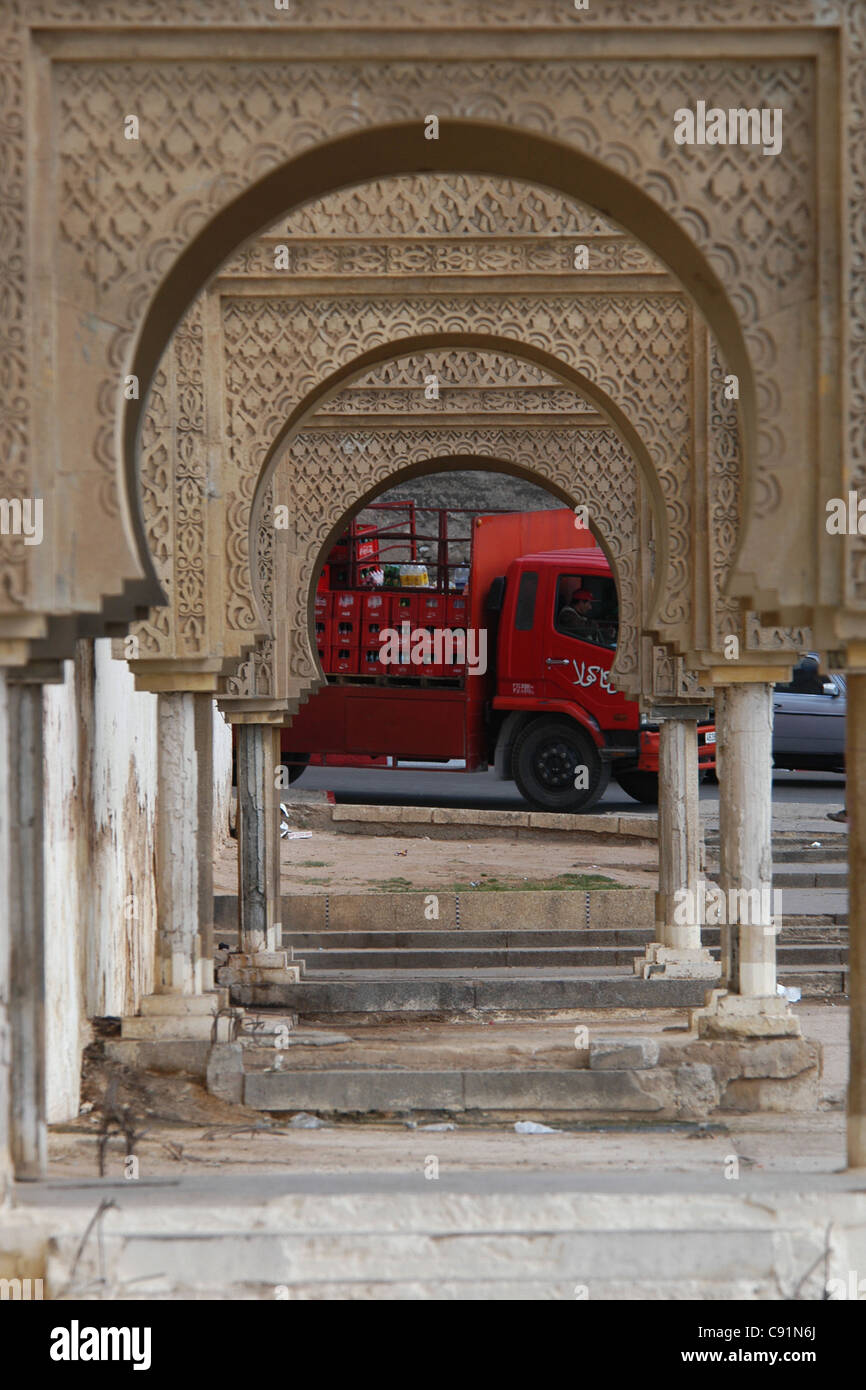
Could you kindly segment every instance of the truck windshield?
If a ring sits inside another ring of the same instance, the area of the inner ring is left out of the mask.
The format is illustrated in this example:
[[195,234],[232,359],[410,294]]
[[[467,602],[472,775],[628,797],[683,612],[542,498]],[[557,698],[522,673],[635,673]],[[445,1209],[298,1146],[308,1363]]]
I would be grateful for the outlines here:
[[611,577],[565,573],[558,576],[554,615],[554,623],[557,631],[577,640],[612,649],[616,647],[618,628],[618,603],[615,582]]

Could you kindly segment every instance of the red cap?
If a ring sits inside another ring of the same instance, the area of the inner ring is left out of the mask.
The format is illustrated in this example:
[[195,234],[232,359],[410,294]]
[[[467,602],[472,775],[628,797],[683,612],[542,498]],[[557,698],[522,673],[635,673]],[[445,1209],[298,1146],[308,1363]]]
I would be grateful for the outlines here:
[[583,589],[574,590],[571,596],[571,602],[594,601],[592,593],[590,591]]

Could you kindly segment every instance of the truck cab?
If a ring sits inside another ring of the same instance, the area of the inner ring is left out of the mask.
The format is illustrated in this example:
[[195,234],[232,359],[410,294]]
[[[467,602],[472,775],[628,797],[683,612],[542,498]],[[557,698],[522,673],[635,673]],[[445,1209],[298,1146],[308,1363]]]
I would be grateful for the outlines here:
[[[641,801],[657,800],[658,732],[642,724],[638,704],[615,690],[610,678],[618,636],[618,603],[615,583],[605,556],[599,549],[580,548],[523,555],[512,562],[505,577],[498,637],[497,675],[493,709],[506,715],[498,731],[495,759],[500,776],[512,776],[526,800],[551,811],[585,811],[604,794],[612,773],[628,794]],[[699,763],[714,767],[711,726],[699,728]]]

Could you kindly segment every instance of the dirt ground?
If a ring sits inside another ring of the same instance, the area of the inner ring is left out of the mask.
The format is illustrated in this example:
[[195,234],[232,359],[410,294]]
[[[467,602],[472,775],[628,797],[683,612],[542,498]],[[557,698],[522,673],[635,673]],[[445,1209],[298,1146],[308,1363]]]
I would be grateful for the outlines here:
[[[109,1083],[117,1077],[110,1105],[123,1109],[134,1130],[139,1177],[170,1178],[183,1174],[403,1172],[420,1170],[432,1152],[452,1171],[507,1170],[527,1172],[717,1171],[722,1184],[727,1157],[735,1153],[746,1167],[772,1172],[828,1173],[845,1165],[844,1089],[846,1081],[848,1010],[842,1006],[812,1003],[797,1007],[805,1036],[821,1041],[825,1050],[821,1108],[815,1113],[796,1115],[749,1114],[706,1123],[623,1123],[585,1127],[563,1118],[545,1120],[561,1133],[527,1135],[514,1132],[515,1116],[484,1120],[455,1116],[324,1119],[317,1129],[297,1128],[290,1115],[271,1116],[217,1100],[190,1078],[124,1073],[91,1060],[85,1071],[83,1112],[73,1123],[50,1127],[49,1178],[95,1178],[98,1174],[98,1146]],[[402,1065],[490,1066],[506,1060],[510,1066],[569,1065],[574,1020],[558,1017],[534,1021],[497,1020],[491,1023],[411,1025],[403,1029],[347,1026],[354,1049],[364,1049],[367,1065],[393,1065],[392,1050],[402,1048]],[[608,1033],[673,1035],[688,1021],[684,1010],[657,1010],[650,1019],[636,1010],[584,1013],[581,1020]],[[116,1134],[106,1151],[105,1177],[124,1179],[124,1140]],[[347,1065],[342,1045],[300,1049],[307,1066],[314,1050],[317,1064]],[[424,1123],[454,1125],[430,1131]]]
[[[653,845],[607,844],[580,850],[570,837],[549,841],[535,840],[455,840],[361,835],[314,830],[310,839],[281,841],[282,892],[289,894],[360,893],[369,892],[447,889],[466,891],[469,887],[498,886],[528,889],[563,877],[561,887],[595,887],[568,881],[567,875],[603,876],[617,884],[655,888],[657,884],[657,853]],[[216,857],[214,872],[214,892],[229,894],[237,893],[237,842],[229,840]]]

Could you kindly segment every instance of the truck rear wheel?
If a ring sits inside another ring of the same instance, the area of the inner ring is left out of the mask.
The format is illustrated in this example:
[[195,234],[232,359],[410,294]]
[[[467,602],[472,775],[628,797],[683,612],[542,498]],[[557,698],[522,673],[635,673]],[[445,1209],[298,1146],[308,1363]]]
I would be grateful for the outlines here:
[[616,779],[622,790],[638,802],[646,804],[658,804],[658,776],[656,772],[640,771],[632,771],[619,774]]
[[[568,812],[586,811],[598,801],[606,789],[610,778],[610,764],[602,759],[592,740],[571,720],[563,718],[550,718],[533,721],[516,738],[513,757],[513,776],[520,792],[529,803],[542,810]],[[575,785],[579,769],[586,767],[585,786]]]

